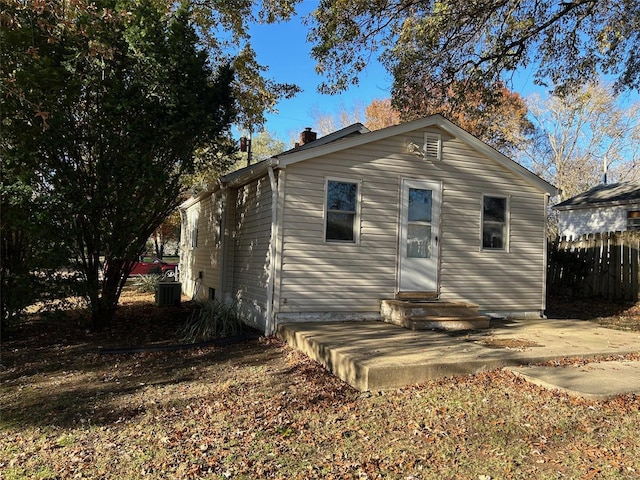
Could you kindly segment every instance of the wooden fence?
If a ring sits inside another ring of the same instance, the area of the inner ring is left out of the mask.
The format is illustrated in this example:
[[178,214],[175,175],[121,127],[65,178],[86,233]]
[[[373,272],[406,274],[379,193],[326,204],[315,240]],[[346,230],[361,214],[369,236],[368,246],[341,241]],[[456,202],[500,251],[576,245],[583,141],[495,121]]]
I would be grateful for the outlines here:
[[626,231],[585,235],[579,239],[568,240],[564,237],[549,243],[548,258],[548,290],[550,294],[570,296],[574,298],[602,298],[611,301],[639,301],[639,271],[640,231]]

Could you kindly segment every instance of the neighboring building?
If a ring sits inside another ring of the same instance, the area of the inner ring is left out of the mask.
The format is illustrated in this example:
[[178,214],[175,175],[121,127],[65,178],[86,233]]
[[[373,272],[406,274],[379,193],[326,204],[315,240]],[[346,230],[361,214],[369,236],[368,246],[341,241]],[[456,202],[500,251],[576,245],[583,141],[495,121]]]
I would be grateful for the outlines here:
[[558,211],[559,237],[577,238],[586,234],[621,231],[640,229],[640,183],[626,182],[627,183],[603,184],[566,200],[552,207]]
[[221,178],[217,187],[185,202],[181,207],[183,226],[180,269],[184,293],[196,297],[213,297],[228,301],[236,300],[251,322],[266,333],[274,332],[278,323],[307,320],[378,319],[382,299],[435,296],[443,300],[474,302],[482,312],[541,317],[545,309],[546,251],[546,213],[550,196],[556,195],[556,188],[439,115],[371,132],[358,123],[317,140],[309,128],[301,136],[301,146]]

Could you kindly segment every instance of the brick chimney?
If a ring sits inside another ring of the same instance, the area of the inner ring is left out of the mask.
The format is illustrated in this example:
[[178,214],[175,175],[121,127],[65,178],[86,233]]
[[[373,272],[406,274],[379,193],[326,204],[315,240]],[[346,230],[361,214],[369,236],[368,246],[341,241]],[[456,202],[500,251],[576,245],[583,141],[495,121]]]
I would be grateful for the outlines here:
[[315,141],[317,138],[317,133],[312,131],[311,127],[307,127],[300,135],[300,145],[302,145]]

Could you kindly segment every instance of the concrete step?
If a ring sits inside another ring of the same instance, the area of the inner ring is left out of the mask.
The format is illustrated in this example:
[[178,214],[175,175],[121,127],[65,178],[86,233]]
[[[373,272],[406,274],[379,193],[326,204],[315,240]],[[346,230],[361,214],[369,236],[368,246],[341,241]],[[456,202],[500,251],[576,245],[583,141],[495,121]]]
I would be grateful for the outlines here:
[[435,299],[427,300],[421,299],[381,300],[381,317],[383,321],[414,330],[442,329],[447,330],[471,330],[489,327],[490,318],[478,314],[478,305],[464,302],[454,302]]
[[444,330],[451,331],[470,330],[485,329],[490,327],[490,318],[482,315],[474,316],[438,316],[416,317],[406,317],[399,322],[393,321],[387,322],[394,324],[413,330]]
[[438,316],[478,316],[478,305],[464,302],[455,302],[440,300],[432,300],[428,301],[422,300],[394,300],[382,300],[381,305],[381,315],[384,317],[399,317]]

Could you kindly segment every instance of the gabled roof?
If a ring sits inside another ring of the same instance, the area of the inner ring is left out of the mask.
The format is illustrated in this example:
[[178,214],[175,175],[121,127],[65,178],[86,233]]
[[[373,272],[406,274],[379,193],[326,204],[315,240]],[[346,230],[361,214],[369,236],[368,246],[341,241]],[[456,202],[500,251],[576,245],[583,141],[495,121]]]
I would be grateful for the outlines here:
[[361,123],[356,123],[319,138],[313,141],[286,151],[275,156],[278,157],[327,144],[347,137],[355,136],[366,133],[372,132]]
[[193,204],[211,192],[227,186],[239,186],[265,174],[269,168],[285,168],[289,165],[336,152],[399,135],[407,134],[415,130],[431,127],[436,127],[450,134],[522,178],[529,183],[552,196],[558,194],[557,188],[456,125],[439,114],[374,131],[369,131],[361,122],[342,129],[296,148],[286,151],[267,159],[221,177],[217,186],[212,191],[204,192],[182,204],[180,208],[185,208]]
[[219,178],[217,184],[213,187],[187,200],[181,204],[179,208],[184,209],[189,207],[213,192],[220,190],[224,186],[240,185],[255,178],[259,177],[265,174],[270,166],[277,167],[279,157],[318,147],[345,138],[363,134],[371,131],[359,122],[305,144],[283,152],[270,158],[261,161],[225,175]]
[[276,159],[278,168],[284,168],[288,165],[335,152],[395,136],[405,134],[422,128],[435,127],[442,129],[488,157],[550,195],[557,195],[558,189],[516,162],[512,160],[440,115],[438,114],[424,118],[359,135],[346,137],[317,147],[290,153],[284,157]]
[[[264,160],[231,173],[220,178],[220,182],[224,185],[239,185],[264,174],[269,166],[279,167],[281,162],[280,158],[298,155],[302,152],[317,152],[319,148],[347,138],[351,138],[370,133],[370,130],[360,123],[356,123],[313,141],[286,151]],[[317,156],[312,153],[311,157]]]
[[624,183],[606,184],[602,184],[566,200],[552,207],[558,210],[569,210],[583,208],[606,206],[621,205],[640,202],[640,183],[632,182],[622,182]]

